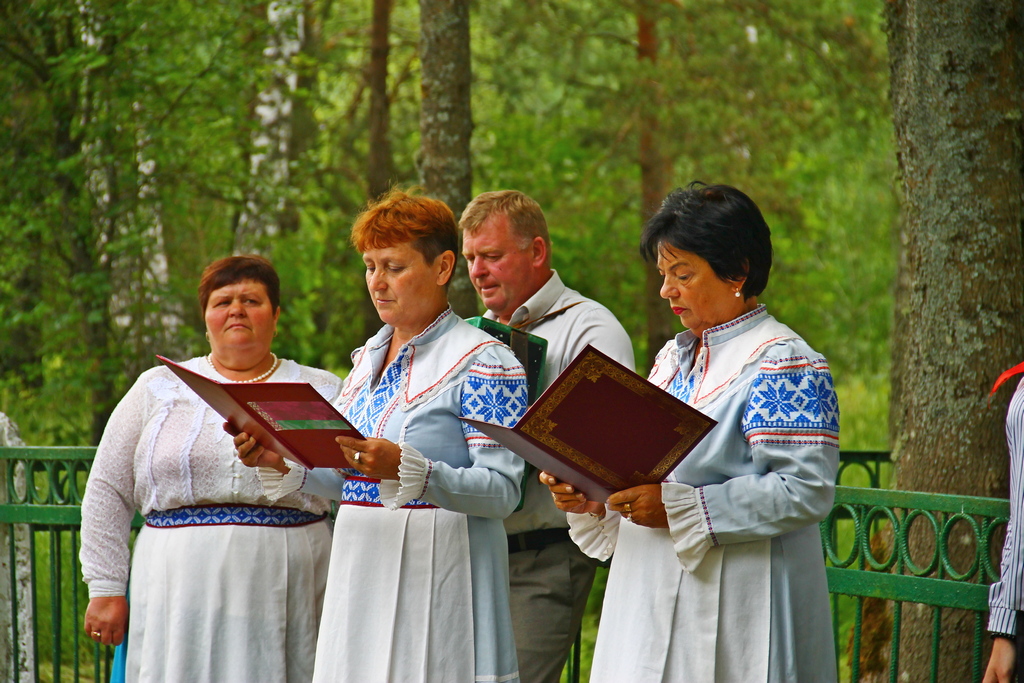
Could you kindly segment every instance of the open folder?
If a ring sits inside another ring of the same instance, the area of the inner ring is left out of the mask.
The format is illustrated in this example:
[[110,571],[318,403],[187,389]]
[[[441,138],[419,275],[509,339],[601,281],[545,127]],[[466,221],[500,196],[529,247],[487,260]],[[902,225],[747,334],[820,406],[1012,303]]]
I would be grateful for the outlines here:
[[604,502],[611,493],[638,485],[660,483],[717,423],[707,416],[656,386],[588,344],[511,429],[466,417],[462,420],[502,444],[533,465],[572,485],[592,500]]
[[334,439],[338,436],[364,438],[327,400],[308,383],[300,382],[222,383],[192,371],[164,357],[157,355],[158,359],[238,431],[243,431],[255,437],[259,444],[301,464],[309,469],[320,467],[349,467],[348,463]]

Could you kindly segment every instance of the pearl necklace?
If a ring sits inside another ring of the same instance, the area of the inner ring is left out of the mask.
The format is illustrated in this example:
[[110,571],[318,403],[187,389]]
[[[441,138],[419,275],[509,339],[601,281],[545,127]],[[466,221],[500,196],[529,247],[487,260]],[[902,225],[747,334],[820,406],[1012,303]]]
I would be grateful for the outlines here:
[[[249,379],[236,381],[236,383],[254,383],[262,381],[274,373],[280,364],[280,359],[275,354],[271,353],[274,361],[270,369],[264,373],[256,377]],[[212,353],[205,357],[207,363],[215,372],[219,372],[213,362]]]

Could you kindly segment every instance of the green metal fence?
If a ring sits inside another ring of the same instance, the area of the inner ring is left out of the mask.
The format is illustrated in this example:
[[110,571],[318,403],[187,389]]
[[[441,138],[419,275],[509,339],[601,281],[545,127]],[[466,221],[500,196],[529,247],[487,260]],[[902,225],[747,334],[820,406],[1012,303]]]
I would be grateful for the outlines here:
[[[970,680],[978,682],[982,677],[988,585],[998,578],[999,535],[1004,532],[1010,508],[1007,500],[839,486],[831,514],[821,523],[830,592],[833,597],[833,616],[837,653],[847,655],[840,663],[849,666],[849,680],[858,681],[870,674],[871,680],[900,681],[900,661],[907,653],[901,637],[906,603],[927,606],[932,623],[929,681],[937,681],[945,668],[965,669],[963,661],[943,660],[940,654],[943,618],[953,610],[964,610],[971,614],[973,642],[970,654]],[[843,612],[852,613],[852,626],[841,623]],[[954,653],[962,660],[968,654]]]
[[842,485],[876,488],[887,488],[892,474],[892,463],[890,459],[890,453],[886,451],[850,451],[841,453],[840,465],[837,476],[837,484]]
[[[11,593],[10,610],[10,671],[5,673],[14,681],[107,681],[112,649],[102,647],[83,635],[81,626],[87,597],[78,560],[81,501],[95,449],[90,447],[25,448],[0,448],[0,469],[5,497],[0,507],[0,527],[6,536]],[[142,520],[137,515],[134,526],[141,526]]]
[[[877,489],[888,481],[891,470],[887,452],[843,453],[839,482],[860,484],[865,487],[838,486],[835,506],[822,527],[837,646],[844,680],[863,681],[866,643],[884,637],[888,681],[898,681],[904,603],[920,603],[933,612],[932,680],[938,680],[941,662],[938,654],[944,610],[968,610],[974,613],[974,645],[971,651],[973,680],[980,681],[988,583],[998,578],[998,534],[1005,528],[1009,507],[1006,500],[937,495]],[[95,448],[0,448],[0,470],[5,498],[0,505],[0,537],[7,535],[12,623],[8,637],[12,646],[12,681],[107,681],[112,653],[84,636],[81,627],[87,596],[78,565],[80,502]],[[566,668],[568,681],[580,680],[580,649],[577,645]],[[865,626],[864,611],[872,605],[886,617],[882,628]],[[950,539],[956,536],[959,548],[967,538],[974,551],[966,561],[950,552]],[[923,543],[934,550],[923,560],[910,549],[920,544],[916,536],[931,537]]]

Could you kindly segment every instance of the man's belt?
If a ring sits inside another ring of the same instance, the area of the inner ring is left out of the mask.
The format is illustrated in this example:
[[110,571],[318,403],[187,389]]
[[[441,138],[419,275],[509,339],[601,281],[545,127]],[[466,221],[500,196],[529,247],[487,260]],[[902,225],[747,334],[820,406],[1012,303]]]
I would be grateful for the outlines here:
[[549,528],[514,534],[508,534],[508,553],[512,553],[530,550],[539,551],[552,544],[571,541],[568,528]]

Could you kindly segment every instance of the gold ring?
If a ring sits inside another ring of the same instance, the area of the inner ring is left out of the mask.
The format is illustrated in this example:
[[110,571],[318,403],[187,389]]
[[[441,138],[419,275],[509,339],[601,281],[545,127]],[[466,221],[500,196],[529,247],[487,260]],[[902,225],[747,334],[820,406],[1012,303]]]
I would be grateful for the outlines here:
[[629,502],[624,503],[624,510],[627,514],[631,514],[631,506]]
[[98,631],[94,631],[90,634],[93,636],[97,638],[101,637],[102,633]]
[[361,452],[355,452],[353,459],[356,463],[360,463],[361,461]]

